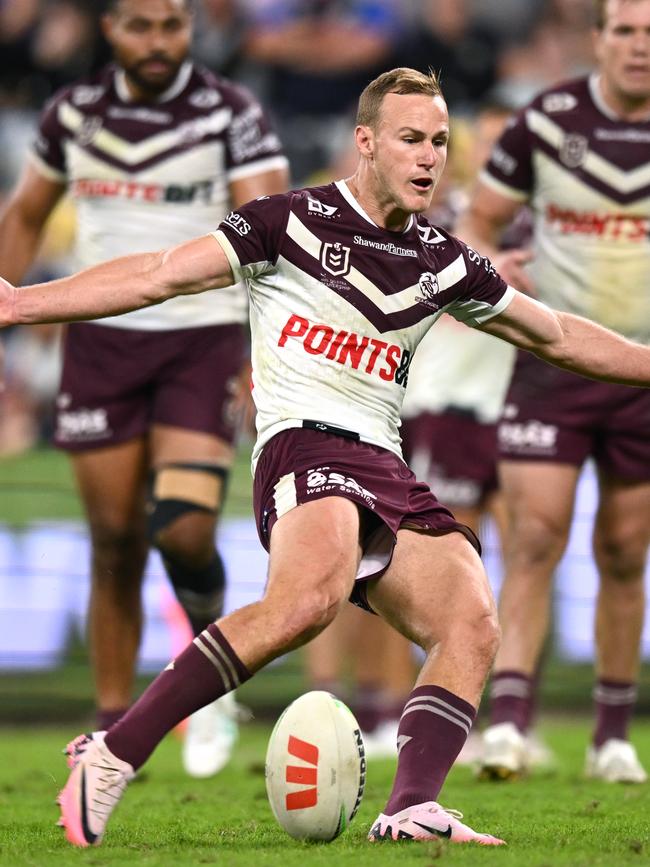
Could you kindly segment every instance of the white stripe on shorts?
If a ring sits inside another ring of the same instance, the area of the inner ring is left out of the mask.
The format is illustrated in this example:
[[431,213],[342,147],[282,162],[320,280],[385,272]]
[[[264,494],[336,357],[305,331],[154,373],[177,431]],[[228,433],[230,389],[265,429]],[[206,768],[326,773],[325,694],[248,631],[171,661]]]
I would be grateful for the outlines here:
[[281,477],[274,487],[274,499],[277,517],[278,518],[287,513],[297,506],[297,500],[295,480],[295,473],[292,472]]

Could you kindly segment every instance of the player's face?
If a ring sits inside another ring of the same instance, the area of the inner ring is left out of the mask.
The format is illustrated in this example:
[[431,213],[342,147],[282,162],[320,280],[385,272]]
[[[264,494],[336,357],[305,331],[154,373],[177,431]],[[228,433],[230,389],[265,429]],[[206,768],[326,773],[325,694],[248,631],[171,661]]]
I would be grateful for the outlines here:
[[104,16],[103,23],[104,34],[111,45],[115,59],[124,70],[131,85],[140,97],[155,96],[163,92],[171,85],[188,54],[192,32],[192,19],[187,3],[182,0],[121,0],[114,13]]
[[376,193],[380,201],[391,202],[401,210],[412,213],[422,213],[430,207],[433,194],[446,162],[449,133],[449,120],[446,104],[443,98],[416,94],[412,95],[387,94],[383,100],[378,125],[371,138],[372,158],[371,165],[373,169],[376,183]]
[[603,29],[597,32],[595,38],[595,46],[603,77],[603,82],[607,92],[624,105],[628,103],[650,100],[650,0],[609,0],[605,9],[606,17]]

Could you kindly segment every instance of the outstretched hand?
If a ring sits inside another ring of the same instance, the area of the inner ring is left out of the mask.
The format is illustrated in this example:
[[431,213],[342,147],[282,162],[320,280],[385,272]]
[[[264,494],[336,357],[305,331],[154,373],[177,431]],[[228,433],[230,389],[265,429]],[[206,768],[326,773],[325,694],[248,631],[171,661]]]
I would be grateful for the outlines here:
[[513,249],[500,252],[492,257],[492,263],[499,274],[507,283],[523,293],[534,297],[536,293],[534,285],[525,267],[533,258],[531,251],[522,249]]

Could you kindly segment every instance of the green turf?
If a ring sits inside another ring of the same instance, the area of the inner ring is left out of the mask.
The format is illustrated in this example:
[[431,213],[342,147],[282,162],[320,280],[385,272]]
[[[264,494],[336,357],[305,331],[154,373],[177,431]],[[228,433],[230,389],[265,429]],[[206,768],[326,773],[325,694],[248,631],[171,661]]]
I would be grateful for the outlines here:
[[[69,459],[63,452],[42,447],[14,457],[0,457],[0,523],[20,525],[36,519],[42,520],[80,518],[82,514]],[[240,448],[230,479],[228,496],[224,512],[226,516],[251,516],[252,482],[250,467],[250,445]]]
[[[556,776],[536,777],[517,783],[476,783],[468,769],[453,770],[440,801],[463,811],[471,825],[507,838],[508,848],[492,849],[436,843],[368,844],[364,834],[382,806],[392,778],[392,762],[370,762],[366,792],[358,817],[342,837],[330,844],[304,844],[291,839],[276,825],[265,797],[263,758],[269,727],[246,725],[234,761],[217,779],[189,780],[179,767],[179,744],[173,736],[164,741],[148,764],[146,779],[131,785],[111,824],[102,848],[79,851],[71,849],[54,823],[57,813],[53,800],[66,775],[60,747],[75,731],[55,729],[4,730],[0,742],[0,863],[5,867],[64,865],[143,865],[161,867],[213,864],[235,867],[308,867],[322,865],[429,867],[439,864],[538,867],[593,867],[621,867],[646,863],[650,858],[650,786],[624,787],[584,781],[580,774],[587,731],[586,723],[554,721],[543,728],[563,768]],[[642,759],[650,761],[650,725],[638,725],[634,733]]]

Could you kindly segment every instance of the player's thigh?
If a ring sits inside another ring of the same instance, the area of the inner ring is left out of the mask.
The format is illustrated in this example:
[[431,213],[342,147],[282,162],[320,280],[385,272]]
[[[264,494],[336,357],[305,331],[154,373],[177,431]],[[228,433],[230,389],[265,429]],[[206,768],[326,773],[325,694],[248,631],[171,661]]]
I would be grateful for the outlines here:
[[461,623],[479,623],[484,617],[496,621],[496,605],[486,574],[478,554],[465,536],[458,532],[435,535],[422,531],[403,529],[398,532],[393,558],[383,576],[368,583],[368,599],[373,609],[404,635],[424,647],[442,640]]
[[304,604],[305,600],[318,607],[340,606],[350,596],[361,557],[359,507],[347,498],[334,496],[319,499],[297,506],[284,514],[273,525],[270,542],[269,574],[265,596],[282,604]]
[[150,436],[151,464],[154,469],[173,463],[188,463],[211,464],[228,468],[233,462],[235,450],[231,443],[224,439],[211,433],[192,430],[181,427],[164,424],[154,424],[151,429]]
[[117,445],[74,452],[71,459],[78,487],[91,527],[102,527],[119,532],[129,527],[133,529],[143,525],[148,463],[146,443],[143,438],[136,438]]
[[535,521],[553,531],[563,531],[570,524],[574,508],[577,483],[581,469],[571,464],[554,464],[546,462],[501,460],[499,464],[499,473],[500,485],[506,508],[509,527],[513,530],[530,521]]

